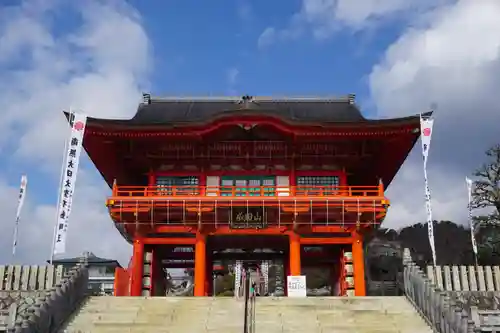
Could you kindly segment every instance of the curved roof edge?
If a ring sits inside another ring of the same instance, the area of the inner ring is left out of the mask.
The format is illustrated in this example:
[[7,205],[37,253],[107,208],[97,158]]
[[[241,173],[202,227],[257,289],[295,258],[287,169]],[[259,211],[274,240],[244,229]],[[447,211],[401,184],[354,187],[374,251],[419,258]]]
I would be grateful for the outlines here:
[[[145,93],[144,102],[139,104],[136,114],[131,119],[105,119],[90,117],[88,119],[89,125],[99,127],[119,127],[124,128],[157,127],[178,127],[207,124],[221,118],[233,116],[268,116],[280,119],[285,122],[294,125],[352,124],[379,125],[412,122],[419,119],[420,115],[416,115],[397,118],[375,119],[368,119],[364,117],[354,100],[354,95],[349,95],[342,97],[253,97],[249,96],[237,97],[177,97],[153,98]],[[422,113],[422,117],[429,117],[433,112]],[[64,114],[69,118],[68,112]]]

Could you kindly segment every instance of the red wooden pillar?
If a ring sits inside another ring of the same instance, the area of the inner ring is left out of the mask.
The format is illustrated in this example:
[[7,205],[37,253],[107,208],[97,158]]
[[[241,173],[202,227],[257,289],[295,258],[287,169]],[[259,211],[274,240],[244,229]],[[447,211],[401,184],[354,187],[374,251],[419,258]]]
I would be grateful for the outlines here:
[[361,235],[357,232],[353,232],[353,236],[352,251],[353,262],[354,282],[355,296],[366,296],[365,274],[364,263],[364,258],[363,239]]
[[209,296],[213,295],[213,265],[214,267],[213,258],[213,253],[209,247],[207,250],[206,248],[206,261],[205,292],[205,296]]
[[200,192],[199,195],[201,196],[205,196],[206,194],[206,190],[207,182],[206,184],[207,179],[207,175],[204,169],[203,169],[201,173],[200,172],[199,181]]
[[295,233],[289,233],[289,248],[290,276],[297,276],[301,275],[301,255],[300,236]]
[[142,296],[142,287],[144,259],[144,243],[139,239],[135,239],[133,245],[133,253],[132,266],[131,279],[131,283],[130,296]]
[[202,234],[197,234],[196,238],[195,249],[195,253],[194,284],[194,296],[205,296],[206,274],[206,236]]
[[153,170],[151,168],[148,173],[148,185],[151,186],[155,186],[156,184],[156,176]]
[[287,278],[290,274],[290,267],[289,252],[288,252],[285,257],[285,260],[283,260],[284,282],[284,294],[285,296],[288,295],[288,291],[287,286],[288,288],[288,282]]

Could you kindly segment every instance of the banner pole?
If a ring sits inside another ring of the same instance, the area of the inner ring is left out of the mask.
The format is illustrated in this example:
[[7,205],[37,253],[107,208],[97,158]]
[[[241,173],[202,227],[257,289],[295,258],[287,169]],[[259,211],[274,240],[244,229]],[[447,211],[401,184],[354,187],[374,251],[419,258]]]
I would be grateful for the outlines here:
[[420,115],[421,135],[422,148],[423,162],[423,167],[425,187],[425,203],[427,214],[428,233],[429,241],[432,253],[433,265],[436,266],[437,264],[434,236],[434,228],[432,216],[431,194],[428,182],[427,169],[427,164],[433,129],[433,119],[429,118],[423,118],[421,113]]
[[[52,265],[54,257],[55,245],[57,230],[59,213],[59,209],[61,200],[61,192],[64,175],[64,172],[66,165],[67,160],[68,140],[69,135],[65,139],[63,155],[63,160],[61,166],[60,176],[59,183],[59,188],[56,206],[56,210],[52,241],[51,248],[50,259],[49,264]],[[69,113],[69,120],[70,130],[67,131],[70,135],[71,131],[72,122],[74,121],[74,111],[70,106]]]
[[66,160],[63,164],[63,169],[60,195],[58,207],[57,223],[55,227],[55,231],[53,249],[53,256],[65,253],[66,249],[69,220],[71,213],[75,190],[75,186],[80,162],[80,158],[83,146],[86,124],[88,119],[87,114],[72,112],[71,132],[67,142]]
[[27,190],[27,183],[28,179],[26,174],[21,175],[21,181],[18,200],[18,207],[17,207],[15,223],[14,230],[12,248],[12,256],[15,257],[17,246],[18,236],[18,232],[21,212],[24,205],[25,198]]
[[467,185],[468,193],[468,216],[470,227],[470,232],[472,249],[473,249],[474,257],[476,268],[478,265],[478,254],[477,245],[475,237],[475,225],[472,214],[472,192],[474,184],[472,180],[467,177],[465,179]]

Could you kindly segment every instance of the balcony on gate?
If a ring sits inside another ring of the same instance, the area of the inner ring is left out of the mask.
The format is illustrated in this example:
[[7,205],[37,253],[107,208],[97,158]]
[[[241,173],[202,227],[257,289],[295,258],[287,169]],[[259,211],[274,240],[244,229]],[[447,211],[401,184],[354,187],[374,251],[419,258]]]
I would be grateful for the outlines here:
[[262,219],[292,223],[304,223],[336,221],[343,224],[367,221],[374,223],[380,223],[386,212],[390,202],[385,198],[383,185],[371,186],[260,186],[254,187],[224,186],[120,186],[114,184],[112,195],[107,201],[107,205],[112,215],[126,216],[127,213],[132,213],[136,222],[141,219],[141,213],[147,221],[158,220],[181,223],[203,223],[211,221],[215,223],[226,220],[234,220],[236,214],[242,214],[247,217],[258,215]]

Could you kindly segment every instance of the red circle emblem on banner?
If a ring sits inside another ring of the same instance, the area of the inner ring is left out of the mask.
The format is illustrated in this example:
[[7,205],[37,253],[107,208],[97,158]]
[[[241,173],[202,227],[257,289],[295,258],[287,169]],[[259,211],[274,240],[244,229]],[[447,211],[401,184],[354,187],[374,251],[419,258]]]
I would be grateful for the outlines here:
[[80,131],[84,129],[84,125],[83,122],[79,121],[80,122],[76,122],[73,127],[75,130]]
[[430,136],[431,134],[431,129],[429,128],[424,128],[423,132],[424,136]]

